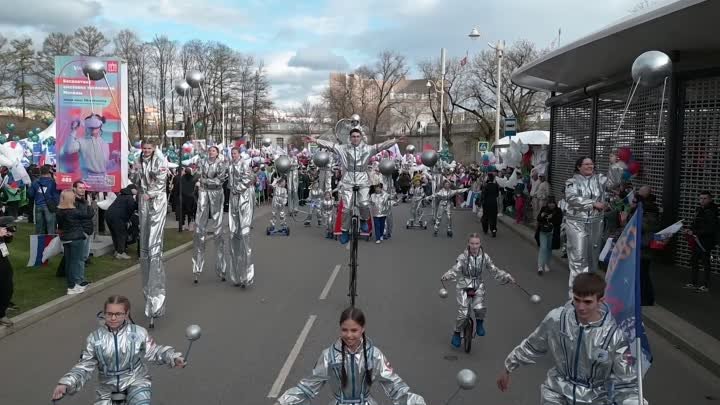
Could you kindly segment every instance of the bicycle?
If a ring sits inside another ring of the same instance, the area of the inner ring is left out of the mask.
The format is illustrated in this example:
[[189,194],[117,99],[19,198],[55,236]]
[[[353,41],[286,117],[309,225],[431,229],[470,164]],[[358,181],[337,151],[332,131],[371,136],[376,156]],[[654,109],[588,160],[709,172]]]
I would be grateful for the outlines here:
[[[468,298],[468,303],[467,310],[460,332],[463,344],[463,348],[466,353],[470,353],[472,345],[472,341],[475,335],[475,331],[474,312],[472,303],[478,289],[470,288],[465,288],[464,290]],[[447,291],[443,280],[440,281],[443,286],[443,291]]]

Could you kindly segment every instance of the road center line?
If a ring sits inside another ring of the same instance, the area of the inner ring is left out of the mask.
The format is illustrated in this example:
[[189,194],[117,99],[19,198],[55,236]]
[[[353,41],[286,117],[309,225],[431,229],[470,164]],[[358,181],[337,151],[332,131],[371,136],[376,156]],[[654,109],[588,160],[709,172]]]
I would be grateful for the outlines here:
[[336,265],[327,282],[325,286],[320,295],[319,300],[325,300],[327,297],[337,275],[341,267],[341,265],[337,264],[339,265]]
[[270,398],[277,398],[291,369],[299,354],[313,324],[317,317],[316,315],[310,315],[296,342],[278,375],[267,397]]

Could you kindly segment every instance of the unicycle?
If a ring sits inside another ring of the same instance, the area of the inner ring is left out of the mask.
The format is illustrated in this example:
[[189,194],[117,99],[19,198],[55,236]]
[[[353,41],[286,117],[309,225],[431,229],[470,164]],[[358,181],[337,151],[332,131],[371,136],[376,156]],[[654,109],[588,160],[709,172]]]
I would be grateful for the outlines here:
[[350,261],[349,265],[350,269],[349,294],[352,308],[353,306],[354,308],[357,295],[357,272],[358,264],[357,260],[358,252],[358,241],[360,237],[360,219],[357,204],[357,195],[359,190],[359,186],[353,186],[353,208],[351,220],[351,227],[350,234],[351,238],[350,243]]
[[476,289],[465,289],[469,302],[468,309],[461,330],[464,352],[470,353],[472,345],[472,341],[474,337],[475,333],[475,328],[473,316],[474,315],[473,310],[472,304],[473,300],[476,295]]

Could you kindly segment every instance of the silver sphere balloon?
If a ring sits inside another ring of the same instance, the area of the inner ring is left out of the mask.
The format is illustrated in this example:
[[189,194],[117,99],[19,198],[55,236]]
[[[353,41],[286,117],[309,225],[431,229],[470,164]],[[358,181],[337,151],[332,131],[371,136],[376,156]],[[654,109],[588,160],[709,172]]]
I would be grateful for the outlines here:
[[386,176],[390,176],[394,173],[396,169],[394,161],[386,158],[387,159],[382,159],[379,164],[379,169],[380,173]]
[[104,62],[97,60],[90,60],[83,63],[82,70],[83,74],[91,80],[96,81],[103,79],[105,76],[106,71]]
[[183,97],[191,91],[191,88],[187,81],[183,79],[179,79],[174,82],[174,87],[175,93],[179,96]]
[[277,171],[281,174],[285,174],[286,173],[290,170],[291,166],[291,162],[288,156],[282,155],[284,156],[281,156],[275,160],[275,167]]
[[408,145],[407,145],[405,149],[406,153],[414,154],[413,153],[415,152],[416,148],[414,145],[410,144]]
[[530,297],[530,301],[533,303],[540,303],[541,301],[541,297],[539,295],[535,294],[534,294]]
[[668,55],[659,51],[647,51],[636,58],[632,66],[631,73],[633,80],[640,83],[643,87],[654,87],[662,84],[666,77],[672,75],[672,61]]
[[320,151],[316,153],[315,154],[312,159],[314,164],[319,168],[323,168],[327,167],[330,161],[330,156],[328,152],[324,151]]
[[262,144],[264,147],[268,147],[272,144],[272,140],[269,138],[263,138],[262,143]]
[[448,293],[447,289],[443,288],[442,288],[438,291],[438,295],[442,298],[444,299],[448,297]]
[[202,333],[200,326],[196,325],[192,324],[194,325],[190,325],[186,328],[186,332],[185,332],[187,339],[193,341],[199,339]]
[[199,88],[204,79],[204,77],[203,73],[197,70],[191,70],[187,72],[185,79],[190,86],[190,87],[195,88]]
[[427,150],[421,154],[421,160],[423,164],[424,165],[431,168],[434,167],[437,162],[439,157],[437,152],[433,150]]
[[469,390],[474,388],[477,382],[477,375],[472,370],[464,369],[457,373],[457,382],[459,387],[464,390]]
[[353,123],[355,125],[359,124],[360,118],[358,114],[353,114],[350,119]]

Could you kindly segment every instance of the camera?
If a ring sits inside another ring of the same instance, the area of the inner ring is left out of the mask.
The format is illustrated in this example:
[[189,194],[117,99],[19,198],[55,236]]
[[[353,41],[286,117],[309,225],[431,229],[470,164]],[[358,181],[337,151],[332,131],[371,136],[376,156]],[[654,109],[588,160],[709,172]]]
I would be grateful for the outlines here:
[[17,227],[14,225],[8,225],[10,226],[5,226],[6,230],[11,233],[16,233],[17,231]]
[[[0,228],[5,228],[10,234],[17,232],[17,227],[14,223],[17,218],[10,216],[2,216],[0,219]],[[9,243],[12,241],[13,237],[12,234],[4,237],[0,238],[0,242]]]

